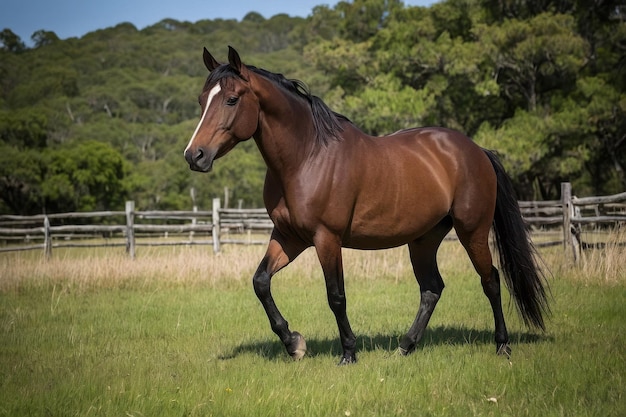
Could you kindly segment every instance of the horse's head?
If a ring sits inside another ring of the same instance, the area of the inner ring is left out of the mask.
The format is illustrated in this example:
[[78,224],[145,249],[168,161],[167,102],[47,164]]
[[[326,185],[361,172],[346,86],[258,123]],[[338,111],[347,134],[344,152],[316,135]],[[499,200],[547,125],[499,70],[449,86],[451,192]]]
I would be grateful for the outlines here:
[[202,110],[202,116],[184,152],[184,156],[192,170],[204,172],[210,171],[214,160],[226,154],[238,143],[252,137],[257,129],[260,109],[258,99],[249,86],[250,70],[242,63],[238,54],[233,48],[229,46],[229,64],[219,64],[205,47],[203,56],[205,65],[210,72],[198,101]]

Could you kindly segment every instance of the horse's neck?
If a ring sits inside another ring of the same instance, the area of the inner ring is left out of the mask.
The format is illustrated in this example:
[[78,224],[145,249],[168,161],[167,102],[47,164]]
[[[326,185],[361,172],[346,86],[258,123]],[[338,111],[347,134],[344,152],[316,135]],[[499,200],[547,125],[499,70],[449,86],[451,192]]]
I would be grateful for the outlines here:
[[278,175],[291,175],[313,151],[315,144],[315,131],[310,111],[306,104],[294,97],[290,97],[281,91],[276,91],[274,95],[267,99],[269,103],[265,104],[262,96],[260,101],[262,112],[260,119],[259,128],[254,138],[261,153],[268,167]]
[[262,155],[267,166],[276,174],[282,176],[288,176],[294,173],[312,153],[310,149],[309,145],[295,135],[284,129],[277,130],[273,129],[263,129],[261,134],[255,135],[254,139]]

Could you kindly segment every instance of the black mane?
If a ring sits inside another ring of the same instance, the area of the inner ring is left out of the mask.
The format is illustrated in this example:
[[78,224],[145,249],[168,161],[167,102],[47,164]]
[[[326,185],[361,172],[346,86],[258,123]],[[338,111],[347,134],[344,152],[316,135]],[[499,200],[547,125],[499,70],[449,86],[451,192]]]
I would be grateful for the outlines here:
[[[311,94],[306,84],[299,80],[291,79],[286,78],[283,74],[274,73],[263,69],[252,66],[246,66],[253,72],[271,81],[281,87],[289,93],[307,101],[310,106],[316,134],[315,138],[318,144],[325,145],[331,140],[341,140],[340,134],[343,130],[341,122],[350,120],[346,117],[333,111],[318,97]],[[222,65],[212,71],[205,84],[205,89],[210,85],[218,82],[223,79],[235,76],[243,78],[238,72],[229,65]]]

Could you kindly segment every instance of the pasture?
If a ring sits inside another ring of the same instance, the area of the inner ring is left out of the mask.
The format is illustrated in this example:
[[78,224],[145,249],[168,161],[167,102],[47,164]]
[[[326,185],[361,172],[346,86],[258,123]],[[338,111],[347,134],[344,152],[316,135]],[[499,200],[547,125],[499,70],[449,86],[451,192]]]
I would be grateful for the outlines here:
[[274,298],[293,329],[303,333],[310,351],[302,361],[293,362],[270,329],[267,318],[252,289],[251,279],[265,248],[227,246],[216,256],[209,247],[142,248],[134,261],[117,249],[60,249],[47,262],[38,251],[0,254],[0,416],[507,416],[626,416],[626,265],[626,248],[615,247],[586,252],[578,266],[565,258],[561,246],[540,250],[553,275],[550,280],[552,313],[545,334],[524,328],[507,293],[503,298],[513,351],[511,359],[495,355],[491,309],[468,259],[458,242],[445,241],[439,253],[440,267],[447,286],[421,343],[413,354],[405,358],[394,352],[415,316],[419,295],[405,248],[372,252],[344,251],[348,313],[358,340],[358,364],[336,367],[341,351],[335,320],[327,304],[322,272],[311,249],[273,279]]

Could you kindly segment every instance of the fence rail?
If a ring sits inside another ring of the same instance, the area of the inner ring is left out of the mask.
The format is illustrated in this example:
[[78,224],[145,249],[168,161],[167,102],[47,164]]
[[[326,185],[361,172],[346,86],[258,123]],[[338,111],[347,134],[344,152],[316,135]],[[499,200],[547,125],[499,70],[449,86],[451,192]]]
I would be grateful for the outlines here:
[[[70,247],[106,247],[125,246],[130,256],[134,258],[136,246],[190,245],[212,245],[215,252],[219,252],[222,244],[264,244],[268,239],[253,238],[253,234],[266,234],[274,227],[265,209],[235,209],[221,208],[220,199],[214,199],[212,210],[170,211],[136,211],[133,201],[126,202],[125,211],[110,211],[67,213],[28,216],[0,215],[0,252],[44,249],[46,256],[51,256],[53,248]],[[581,240],[581,232],[584,226],[626,225],[626,192],[609,196],[579,198],[572,196],[570,183],[562,183],[561,200],[545,201],[520,201],[519,206],[526,222],[534,229],[562,229],[562,238],[536,243],[541,246],[564,245],[577,260],[579,250],[590,246]],[[86,224],[86,219],[100,218],[99,224]]]

